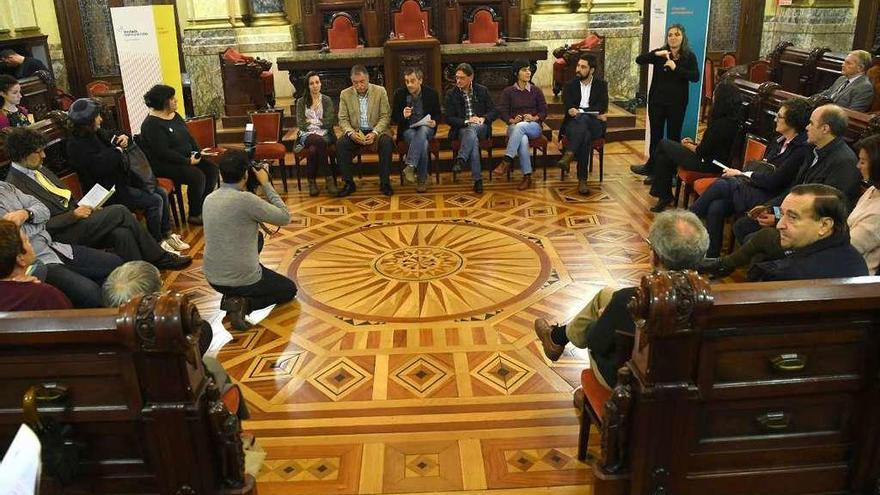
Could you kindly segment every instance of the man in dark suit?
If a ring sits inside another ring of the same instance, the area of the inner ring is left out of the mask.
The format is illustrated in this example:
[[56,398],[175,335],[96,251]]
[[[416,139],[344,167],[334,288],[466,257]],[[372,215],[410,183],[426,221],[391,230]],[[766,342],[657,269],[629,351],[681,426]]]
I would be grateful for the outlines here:
[[866,73],[871,64],[871,55],[865,50],[856,50],[849,53],[845,59],[841,71],[841,75],[828,89],[817,93],[831,100],[834,104],[857,111],[866,112],[870,110],[875,96],[873,86]]
[[486,86],[474,82],[474,70],[470,64],[462,63],[457,66],[455,73],[456,86],[447,93],[445,102],[446,120],[450,127],[449,140],[459,139],[461,144],[453,165],[453,171],[460,172],[465,164],[470,164],[474,182],[473,191],[482,194],[481,153],[478,140],[491,136],[492,124],[497,117],[497,110]]
[[[397,125],[397,141],[407,141],[408,149],[404,162],[405,164],[404,173],[407,183],[417,183],[417,192],[421,193],[426,192],[427,186],[429,143],[435,134],[437,123],[440,117],[441,111],[439,96],[436,90],[423,84],[423,73],[421,69],[416,67],[408,67],[404,72],[405,87],[398,88],[393,95],[392,113],[391,117],[393,122]],[[424,117],[430,117],[423,126],[411,127],[414,123],[419,123]]]
[[743,245],[747,236],[764,227],[773,227],[779,220],[773,210],[773,206],[780,206],[784,199],[795,186],[802,184],[823,184],[831,186],[843,192],[847,199],[849,208],[855,205],[861,193],[861,175],[857,167],[858,158],[842,137],[847,131],[848,119],[844,110],[836,105],[825,105],[813,110],[807,129],[807,141],[816,147],[807,155],[794,180],[780,195],[752,209],[749,214],[734,223],[733,230],[737,240]]
[[13,128],[6,133],[6,151],[12,162],[6,181],[24,193],[34,197],[49,209],[50,216],[45,228],[56,241],[69,244],[78,244],[94,247],[112,246],[117,255],[124,260],[146,260],[161,269],[180,269],[190,264],[192,260],[187,256],[180,256],[162,249],[149,233],[124,206],[114,205],[95,209],[89,206],[79,204],[65,184],[53,173],[42,166],[47,140],[43,135],[29,128]]
[[592,54],[585,53],[580,55],[576,68],[576,77],[565,85],[563,92],[563,100],[566,113],[560,129],[560,140],[564,134],[568,139],[568,144],[562,157],[557,164],[565,172],[570,172],[570,162],[577,156],[578,193],[586,195],[590,192],[587,185],[588,163],[593,139],[601,137],[606,132],[607,114],[609,104],[607,82],[595,77],[596,59]]

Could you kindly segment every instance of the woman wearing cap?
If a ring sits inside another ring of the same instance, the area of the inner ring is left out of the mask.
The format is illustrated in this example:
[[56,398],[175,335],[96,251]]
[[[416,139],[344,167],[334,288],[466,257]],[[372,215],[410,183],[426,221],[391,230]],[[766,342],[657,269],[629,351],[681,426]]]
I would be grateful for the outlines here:
[[188,244],[171,231],[170,214],[167,191],[160,187],[156,187],[155,191],[148,191],[127,171],[123,161],[123,154],[129,143],[129,137],[123,134],[113,134],[101,128],[102,121],[101,108],[97,101],[87,98],[82,98],[75,101],[69,109],[68,116],[73,125],[72,136],[67,141],[67,153],[69,161],[78,175],[85,192],[97,183],[108,190],[115,186],[116,191],[109,201],[123,205],[132,210],[143,210],[149,232],[165,250],[175,252],[190,248]]
[[529,140],[539,137],[542,132],[542,124],[547,114],[547,106],[542,90],[531,83],[532,72],[528,61],[518,60],[513,63],[514,84],[502,91],[498,108],[500,118],[508,124],[508,143],[504,155],[494,172],[501,175],[506,174],[514,159],[519,155],[520,167],[524,177],[518,186],[518,190],[525,190],[531,186],[531,179],[532,167],[529,154]]
[[7,75],[0,75],[0,99],[2,99],[2,111],[0,111],[0,128],[26,126],[31,123],[29,115],[28,109],[20,104],[22,97],[20,84],[14,77]]
[[219,175],[218,167],[202,156],[198,145],[190,133],[183,118],[177,112],[177,101],[175,97],[175,89],[167,85],[156,84],[144,96],[144,101],[150,112],[141,125],[141,133],[152,168],[157,176],[170,178],[179,185],[186,185],[189,210],[188,223],[196,225],[202,225],[202,206],[204,199],[217,186]]

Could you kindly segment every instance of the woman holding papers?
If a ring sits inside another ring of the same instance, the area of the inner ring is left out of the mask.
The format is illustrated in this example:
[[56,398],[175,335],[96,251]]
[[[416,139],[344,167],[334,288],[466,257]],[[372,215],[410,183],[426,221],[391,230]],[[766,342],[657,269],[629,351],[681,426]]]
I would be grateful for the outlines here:
[[713,101],[712,111],[708,125],[701,142],[697,143],[689,138],[685,138],[678,142],[667,139],[661,140],[646,166],[653,171],[654,179],[649,193],[658,199],[657,204],[650,209],[654,212],[660,212],[673,203],[673,196],[671,192],[672,180],[679,167],[692,171],[721,173],[721,169],[712,163],[715,159],[723,163],[729,161],[734,136],[738,130],[738,117],[740,113],[740,104],[736,88],[731,83],[722,83],[716,90]]
[[151,235],[166,251],[175,252],[189,248],[188,244],[171,231],[170,212],[167,191],[158,186],[154,189],[144,184],[127,169],[123,156],[124,150],[129,146],[129,137],[123,134],[114,134],[101,128],[102,120],[99,103],[93,99],[82,98],[75,101],[69,110],[68,115],[73,125],[72,136],[67,142],[67,152],[70,163],[78,175],[85,193],[97,184],[107,190],[115,189],[114,195],[108,199],[110,203],[121,204],[132,210],[143,210],[147,227]]
[[[775,130],[780,136],[769,144],[763,157],[763,161],[770,166],[765,166],[763,171],[742,171],[731,168],[724,170],[722,178],[714,182],[697,200],[690,208],[697,216],[705,220],[710,237],[710,242],[707,257],[719,257],[723,236],[724,222],[729,215],[746,213],[752,208],[780,194],[793,183],[800,167],[812,149],[808,144],[805,130],[810,118],[811,107],[808,101],[802,98],[793,98],[782,103],[777,113]],[[750,164],[744,164],[744,169],[748,170]]]
[[404,75],[405,87],[397,88],[393,96],[392,120],[397,126],[396,141],[407,141],[409,146],[404,162],[405,163],[404,174],[407,182],[417,184],[417,192],[426,192],[427,186],[429,143],[435,134],[441,110],[439,96],[436,90],[423,84],[423,74],[421,69],[410,67],[405,70]]
[[333,197],[338,193],[334,175],[329,168],[327,147],[336,142],[336,136],[334,130],[337,118],[336,109],[331,98],[321,93],[322,86],[320,77],[317,72],[312,71],[306,74],[306,80],[308,87],[308,94],[295,101],[296,124],[299,132],[294,150],[298,153],[305,149],[307,153],[307,165],[306,170],[310,196],[318,196],[319,190],[316,182],[319,166],[324,174],[327,192]]

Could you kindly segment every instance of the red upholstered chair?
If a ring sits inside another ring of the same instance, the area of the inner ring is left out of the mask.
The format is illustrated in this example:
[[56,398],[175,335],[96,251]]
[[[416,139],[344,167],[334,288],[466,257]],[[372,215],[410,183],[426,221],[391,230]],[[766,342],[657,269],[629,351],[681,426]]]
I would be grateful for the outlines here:
[[880,59],[876,58],[872,66],[867,70],[867,76],[871,82],[874,88],[874,92],[875,96],[870,111],[871,113],[876,112],[880,112]]
[[182,193],[171,178],[157,177],[157,185],[165,190],[169,196],[169,204],[175,224],[182,227],[182,219],[186,219]]
[[554,50],[553,55],[555,59],[553,65],[553,89],[554,95],[558,96],[565,84],[569,81],[574,78],[577,62],[579,57],[582,52],[593,52],[596,56],[598,66],[596,70],[598,77],[603,77],[604,71],[604,38],[594,33],[588,36],[583,40],[572,45],[565,45]]
[[492,8],[487,6],[481,6],[474,9],[466,20],[466,39],[462,41],[465,43],[496,43],[500,36],[500,24],[498,21],[498,16]]
[[353,17],[348,12],[336,12],[332,16],[326,28],[327,46],[332,50],[362,48],[363,43],[359,34],[359,24],[355,22]]
[[269,160],[276,161],[280,167],[284,191],[287,192],[287,174],[285,162],[286,148],[281,141],[281,134],[283,114],[283,110],[275,109],[253,112],[249,115],[254,126],[256,142],[254,160]]
[[111,84],[109,82],[102,80],[94,80],[87,84],[86,87],[87,95],[89,98],[93,98],[100,93],[110,92],[111,88]]
[[[763,139],[750,133],[746,135],[746,141],[743,158],[743,165],[749,161],[754,160],[759,160],[764,156],[767,146]],[[699,196],[703,194],[718,178],[715,177],[711,178],[702,178],[695,181],[694,186],[694,192]]]
[[737,65],[736,54],[732,52],[726,52],[722,57],[720,61],[720,68],[726,70],[731,68]]
[[[599,179],[602,183],[604,172],[604,152],[605,136],[599,138],[593,139],[588,164],[588,174],[592,172],[593,168],[593,153],[598,153],[599,157]],[[568,145],[568,141],[567,137],[563,135],[560,144],[560,149],[565,149]],[[546,182],[547,172],[545,163],[544,170],[544,178]],[[564,172],[561,172],[561,176],[560,180],[564,180]]]
[[[301,190],[301,168],[307,161],[311,154],[308,147],[296,153],[295,146],[299,136],[299,128],[293,128],[286,133],[282,140],[283,143],[288,143],[294,147],[294,167],[296,172],[297,186],[298,190]],[[330,168],[334,178],[336,177],[335,171],[336,169],[336,145],[335,142],[328,145],[326,150]],[[358,162],[360,166],[362,160],[360,151],[356,151]]]
[[186,119],[186,126],[199,147],[206,156],[213,157],[218,157],[227,151],[225,148],[217,146],[216,117],[212,114],[197,116]]
[[432,36],[429,32],[430,21],[428,12],[423,6],[419,0],[404,0],[400,6],[400,11],[392,14],[394,27],[394,32],[399,38],[410,39],[423,39]]
[[702,91],[702,105],[700,115],[700,121],[704,122],[707,116],[711,111],[715,82],[715,73],[711,59],[707,58],[705,60],[705,66]]
[[270,70],[272,63],[257,57],[248,56],[242,54],[232,47],[228,47],[222,54],[223,59],[232,63],[245,65],[256,64],[261,70],[259,74],[259,78],[265,95],[272,95],[272,100],[269,104],[274,104],[274,75]]
[[748,67],[748,77],[750,81],[759,84],[770,80],[770,72],[771,68],[769,62],[765,60],[757,60],[750,63]]
[[590,429],[592,425],[601,426],[604,413],[604,405],[613,393],[600,383],[591,369],[583,369],[581,376],[581,387],[575,393],[575,406],[578,410],[579,422],[578,459],[582,461],[586,460]]
[[272,63],[259,58],[243,55],[234,48],[230,47],[219,55],[224,95],[224,111],[227,116],[244,116],[250,111],[273,107],[275,102],[274,76],[271,71]]

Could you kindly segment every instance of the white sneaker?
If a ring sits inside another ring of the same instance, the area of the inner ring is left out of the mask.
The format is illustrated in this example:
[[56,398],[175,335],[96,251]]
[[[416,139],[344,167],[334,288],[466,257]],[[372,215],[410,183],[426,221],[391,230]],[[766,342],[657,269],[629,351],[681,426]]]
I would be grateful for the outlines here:
[[170,246],[174,249],[178,251],[189,249],[191,246],[184,241],[182,239],[178,234],[172,232],[165,241]]
[[163,240],[160,244],[160,247],[164,250],[171,253],[179,256],[180,255],[179,251],[175,250],[168,242],[167,240]]

